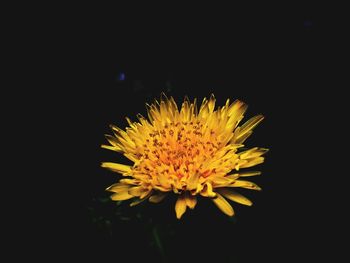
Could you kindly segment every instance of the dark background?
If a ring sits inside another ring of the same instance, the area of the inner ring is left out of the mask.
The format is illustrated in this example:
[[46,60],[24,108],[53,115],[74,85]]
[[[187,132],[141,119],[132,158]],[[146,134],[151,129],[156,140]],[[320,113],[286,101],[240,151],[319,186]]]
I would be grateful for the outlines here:
[[[336,208],[331,205],[324,187],[330,171],[327,154],[323,153],[329,138],[335,134],[327,125],[333,115],[330,109],[334,110],[333,102],[339,99],[336,85],[340,72],[334,69],[340,58],[339,22],[331,11],[314,5],[292,6],[266,6],[242,8],[235,7],[189,6],[155,7],[150,11],[144,7],[125,8],[121,6],[108,12],[84,6],[59,17],[49,27],[50,39],[55,45],[49,53],[57,62],[58,70],[52,69],[50,83],[57,88],[46,92],[51,98],[43,103],[54,107],[52,128],[59,134],[55,137],[55,159],[60,165],[47,169],[56,175],[54,182],[47,178],[46,182],[56,186],[60,195],[52,197],[52,204],[48,204],[41,227],[47,230],[42,247],[58,257],[74,259],[149,261],[161,262],[162,256],[152,235],[153,227],[157,226],[164,246],[165,256],[169,262],[190,261],[204,261],[237,262],[301,260],[327,256],[329,252],[330,221]],[[119,178],[116,174],[99,168],[102,161],[126,161],[119,155],[100,148],[105,141],[103,135],[111,132],[108,125],[112,123],[122,128],[126,127],[126,115],[134,121],[137,113],[146,114],[145,103],[159,97],[161,92],[174,97],[179,105],[186,94],[192,100],[196,97],[200,101],[214,92],[218,105],[224,104],[227,98],[244,100],[249,106],[245,120],[261,112],[266,117],[247,141],[246,145],[270,148],[265,163],[258,167],[264,175],[251,179],[263,188],[262,192],[242,191],[254,204],[251,208],[233,204],[237,216],[231,221],[208,200],[200,200],[195,210],[186,212],[181,221],[176,220],[174,209],[175,199],[170,198],[157,206],[148,202],[132,209],[125,203],[118,208],[103,190]],[[57,246],[52,243],[56,239],[60,240]]]

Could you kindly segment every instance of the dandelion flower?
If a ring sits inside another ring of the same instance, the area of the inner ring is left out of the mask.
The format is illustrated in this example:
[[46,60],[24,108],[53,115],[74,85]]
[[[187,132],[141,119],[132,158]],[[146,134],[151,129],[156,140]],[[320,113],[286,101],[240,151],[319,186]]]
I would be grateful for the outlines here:
[[247,108],[246,104],[238,100],[230,103],[229,98],[223,107],[215,108],[215,98],[212,94],[208,101],[205,97],[199,109],[197,107],[196,98],[192,104],[186,97],[179,111],[176,103],[172,97],[168,99],[164,94],[159,101],[147,106],[148,119],[138,114],[138,122],[133,122],[127,117],[128,126],[125,131],[111,124],[115,136],[105,135],[110,145],[101,145],[106,149],[121,153],[134,163],[130,165],[103,161],[102,166],[120,174],[125,177],[105,190],[112,192],[111,199],[117,201],[133,199],[130,205],[134,206],[147,199],[154,204],[160,202],[169,194],[178,195],[175,207],[176,216],[179,220],[188,208],[194,210],[199,196],[211,199],[222,212],[229,216],[234,216],[234,211],[227,199],[248,206],[252,205],[251,201],[234,190],[238,188],[261,190],[255,183],[245,180],[245,177],[259,175],[261,172],[240,170],[263,163],[264,159],[263,155],[268,149],[255,147],[247,150],[242,150],[243,144],[248,137],[252,134],[252,130],[265,118],[261,115],[253,117],[243,124],[239,125]]

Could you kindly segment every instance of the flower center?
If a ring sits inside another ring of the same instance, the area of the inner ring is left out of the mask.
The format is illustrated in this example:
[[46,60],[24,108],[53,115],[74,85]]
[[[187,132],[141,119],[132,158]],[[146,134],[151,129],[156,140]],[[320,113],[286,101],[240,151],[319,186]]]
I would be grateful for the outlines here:
[[214,157],[215,153],[221,148],[221,143],[218,139],[216,133],[213,129],[209,129],[208,126],[197,120],[197,121],[169,123],[158,129],[154,129],[145,139],[143,146],[139,148],[138,155],[140,159],[139,165],[134,166],[134,172],[151,175],[153,177],[158,177],[162,175],[167,175],[169,179],[174,176],[178,178],[187,178],[194,173],[198,173],[204,177],[210,176],[210,171],[204,169],[203,164]]

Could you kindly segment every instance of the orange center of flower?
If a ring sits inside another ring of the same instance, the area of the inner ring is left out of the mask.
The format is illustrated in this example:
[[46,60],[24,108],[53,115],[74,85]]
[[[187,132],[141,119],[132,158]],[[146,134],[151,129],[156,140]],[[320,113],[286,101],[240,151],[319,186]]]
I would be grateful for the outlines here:
[[[145,138],[144,144],[137,149],[138,153],[137,156],[140,162],[133,167],[133,174],[148,175],[149,179],[152,179],[153,184],[171,188],[175,187],[184,190],[195,187],[194,185],[189,187],[187,180],[196,173],[199,180],[200,177],[205,178],[215,173],[217,169],[208,167],[208,163],[215,158],[215,154],[222,148],[222,142],[218,140],[216,132],[211,128],[208,125],[204,126],[203,122],[197,120],[188,122],[180,122],[165,124],[162,129],[156,129],[149,133]],[[218,165],[222,165],[228,159],[220,159]]]

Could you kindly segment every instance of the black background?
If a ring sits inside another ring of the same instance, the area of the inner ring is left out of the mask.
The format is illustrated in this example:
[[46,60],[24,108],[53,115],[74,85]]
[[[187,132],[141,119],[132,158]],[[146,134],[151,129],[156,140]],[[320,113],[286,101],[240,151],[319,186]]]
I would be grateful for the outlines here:
[[[57,61],[57,67],[50,72],[51,79],[47,84],[55,88],[46,92],[49,97],[44,103],[56,110],[52,114],[54,121],[48,124],[55,132],[55,155],[50,155],[59,165],[47,169],[55,177],[44,180],[54,188],[46,188],[53,200],[46,206],[40,228],[47,230],[41,248],[58,257],[74,259],[119,260],[142,260],[160,262],[163,258],[152,242],[151,225],[158,225],[163,233],[163,245],[168,262],[214,260],[222,262],[237,262],[303,260],[328,255],[329,229],[332,208],[323,185],[329,174],[328,157],[323,153],[328,136],[333,136],[327,125],[332,115],[329,107],[338,97],[335,85],[339,72],[333,68],[339,58],[337,23],[329,10],[319,10],[317,6],[264,6],[252,8],[187,6],[157,7],[118,8],[104,12],[91,6],[78,8],[57,19],[47,29],[50,33],[49,41],[56,45],[48,52],[49,59]],[[264,175],[251,179],[264,189],[260,192],[243,192],[255,203],[251,208],[233,204],[237,215],[232,223],[209,201],[201,200],[195,210],[187,212],[179,222],[175,217],[173,198],[158,205],[148,203],[132,208],[124,207],[131,219],[123,220],[114,215],[115,204],[104,200],[109,195],[103,190],[120,177],[99,167],[102,161],[126,161],[118,155],[99,148],[105,141],[103,135],[110,132],[108,125],[112,123],[124,129],[126,115],[134,120],[137,113],[146,114],[145,103],[159,97],[161,92],[174,97],[179,104],[186,95],[201,100],[214,92],[218,105],[224,104],[227,98],[244,100],[249,106],[246,118],[262,113],[266,118],[247,141],[247,145],[270,148],[265,163],[259,166]],[[152,224],[135,218],[139,209],[152,218]],[[174,230],[172,235],[167,235],[169,226]]]

